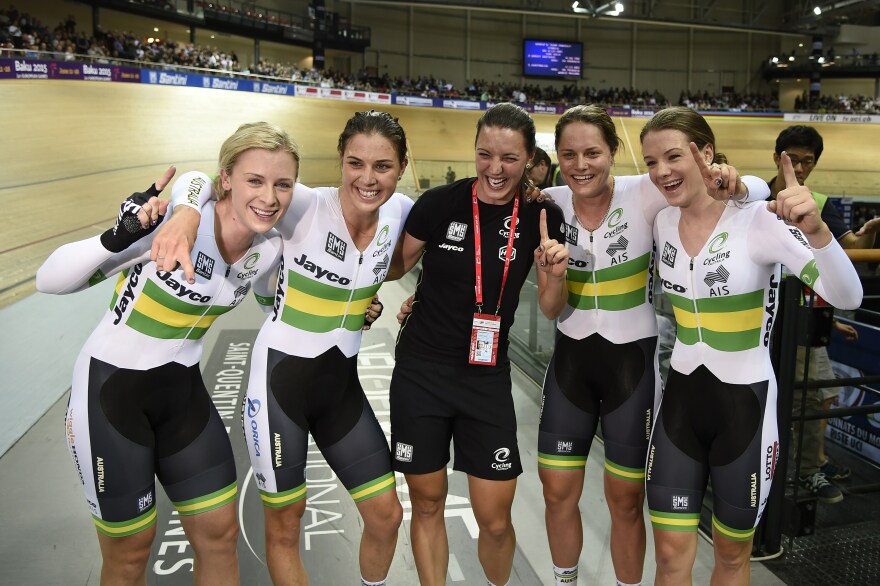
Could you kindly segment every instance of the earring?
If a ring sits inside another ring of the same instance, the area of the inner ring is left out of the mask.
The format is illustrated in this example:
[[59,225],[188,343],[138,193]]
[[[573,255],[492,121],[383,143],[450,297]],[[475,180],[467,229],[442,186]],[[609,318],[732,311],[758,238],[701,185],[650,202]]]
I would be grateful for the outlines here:
[[402,179],[402,175],[400,175],[397,177],[397,181],[400,181]]

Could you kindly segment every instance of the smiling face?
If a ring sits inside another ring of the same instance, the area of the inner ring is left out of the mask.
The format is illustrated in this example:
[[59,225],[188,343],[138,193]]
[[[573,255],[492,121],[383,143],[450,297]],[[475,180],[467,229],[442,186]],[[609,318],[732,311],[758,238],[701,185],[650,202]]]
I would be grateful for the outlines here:
[[354,134],[347,142],[341,155],[342,177],[342,185],[339,191],[341,200],[361,213],[373,213],[390,198],[397,188],[398,177],[402,174],[406,166],[406,160],[401,165],[399,156],[392,142],[380,134],[373,133],[367,134]]
[[515,195],[521,184],[525,168],[533,153],[528,152],[525,139],[521,131],[497,126],[483,126],[477,136],[475,152],[475,161],[477,176],[477,197],[485,203],[499,205],[509,202]]
[[220,174],[223,189],[229,193],[228,197],[233,213],[234,220],[253,233],[265,233],[274,226],[290,205],[298,169],[298,165],[293,155],[283,150],[272,151],[255,148],[242,152],[236,159],[230,173],[221,168]]
[[567,184],[576,198],[592,198],[605,194],[610,195],[610,175],[613,162],[613,155],[600,128],[593,124],[578,121],[567,124],[561,131],[557,152],[560,168]]
[[[643,158],[649,170],[649,174],[652,181],[666,198],[670,205],[678,207],[687,207],[702,195],[708,197],[700,170],[689,149],[689,139],[682,131],[670,129],[649,131],[643,138],[642,143]],[[714,153],[711,144],[706,144],[700,152],[707,164],[711,164]]]

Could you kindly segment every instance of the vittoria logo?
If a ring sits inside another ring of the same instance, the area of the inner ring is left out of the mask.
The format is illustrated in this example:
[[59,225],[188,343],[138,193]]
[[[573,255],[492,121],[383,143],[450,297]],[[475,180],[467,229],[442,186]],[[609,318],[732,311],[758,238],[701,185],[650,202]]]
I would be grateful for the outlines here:
[[613,256],[619,252],[625,251],[628,245],[628,240],[622,235],[616,242],[612,242],[609,246],[606,251],[609,256]]
[[467,225],[463,223],[457,222],[451,222],[448,227],[446,235],[446,239],[453,241],[458,242],[462,241],[465,237],[467,230]]
[[688,508],[689,496],[685,495],[672,495],[672,510],[687,510]]
[[666,241],[662,255],[662,262],[672,268],[674,268],[676,256],[677,256],[677,248],[672,245]]
[[215,260],[200,251],[197,256],[195,268],[195,272],[206,279],[210,279],[212,275],[215,262]]
[[395,455],[395,459],[399,461],[406,462],[411,462],[413,455],[413,445],[405,444],[400,442],[396,442]]
[[341,239],[331,232],[328,233],[325,249],[326,252],[335,257],[341,261],[344,261],[346,252],[347,245],[345,241]]
[[574,245],[577,244],[578,234],[578,230],[576,226],[567,223],[563,223],[563,229],[565,233],[565,238],[567,242]]
[[557,441],[557,452],[562,453],[571,453],[573,449],[573,441]]
[[721,265],[720,264],[716,272],[708,271],[703,281],[710,287],[718,283],[727,283],[730,276],[730,272]]

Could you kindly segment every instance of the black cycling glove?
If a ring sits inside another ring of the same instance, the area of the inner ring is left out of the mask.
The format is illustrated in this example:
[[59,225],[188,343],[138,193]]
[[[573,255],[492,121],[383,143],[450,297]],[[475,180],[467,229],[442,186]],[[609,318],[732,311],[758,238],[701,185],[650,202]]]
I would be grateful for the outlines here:
[[163,215],[159,215],[159,222],[144,229],[137,215],[143,205],[147,203],[151,197],[158,196],[160,192],[153,183],[144,193],[138,192],[134,193],[122,202],[115,226],[102,234],[100,238],[102,245],[109,251],[116,253],[125,250],[135,242],[143,237],[152,233],[161,222]]

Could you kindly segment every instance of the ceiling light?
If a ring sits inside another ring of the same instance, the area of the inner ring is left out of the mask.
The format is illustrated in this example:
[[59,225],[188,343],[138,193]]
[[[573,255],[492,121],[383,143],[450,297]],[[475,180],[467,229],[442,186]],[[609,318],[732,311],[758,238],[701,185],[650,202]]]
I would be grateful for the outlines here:
[[822,14],[822,11],[820,7],[816,6],[817,7],[814,7],[813,11],[816,16],[818,16]]

